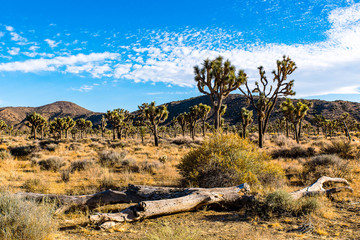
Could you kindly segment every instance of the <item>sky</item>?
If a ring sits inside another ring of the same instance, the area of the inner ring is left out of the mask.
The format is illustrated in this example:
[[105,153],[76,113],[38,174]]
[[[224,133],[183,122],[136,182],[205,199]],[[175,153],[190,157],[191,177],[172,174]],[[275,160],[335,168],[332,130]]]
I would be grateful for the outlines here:
[[338,0],[277,1],[273,0],[224,0],[220,1],[202,0],[163,1],[83,0],[71,1],[67,0],[37,1],[0,0],[0,106],[39,106],[58,101],[70,101],[90,110],[101,112],[117,108],[124,108],[134,112],[141,103],[155,101],[159,104],[200,96],[194,80],[193,66],[202,64],[204,59],[213,59],[220,55],[230,60],[237,69],[244,69],[252,83],[260,78],[256,67],[264,66],[269,79],[278,59],[285,55],[294,60],[298,68],[290,77],[295,80],[296,98],[360,101],[360,1]]

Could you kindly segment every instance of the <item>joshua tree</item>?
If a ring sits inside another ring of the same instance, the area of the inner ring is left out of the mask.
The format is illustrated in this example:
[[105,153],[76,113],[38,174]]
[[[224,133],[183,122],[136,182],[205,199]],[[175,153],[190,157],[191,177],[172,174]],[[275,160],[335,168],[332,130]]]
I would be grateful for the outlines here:
[[343,123],[344,127],[344,133],[345,131],[347,138],[348,136],[348,140],[351,141],[351,137],[348,127],[348,123],[351,121],[350,114],[346,112],[344,113],[340,116],[339,122],[340,120]]
[[320,115],[315,115],[313,119],[313,122],[317,129],[317,133],[319,136],[320,132],[320,128],[322,128],[324,124],[325,118],[324,116]]
[[[255,81],[255,88],[252,90],[249,88],[247,80],[245,76],[245,90],[240,87],[239,86],[239,90],[245,95],[257,112],[258,117],[259,147],[262,148],[263,146],[263,135],[265,134],[270,115],[276,104],[278,97],[282,96],[295,95],[295,93],[292,89],[294,80],[287,81],[288,76],[292,74],[295,70],[297,68],[294,62],[288,57],[283,56],[283,59],[277,61],[277,68],[272,72],[273,76],[273,81],[274,85],[269,86],[269,82],[265,75],[265,71],[261,65],[258,69],[260,76],[260,83]],[[254,98],[253,92],[257,94],[258,98]]]
[[138,128],[141,138],[142,142],[143,145],[144,143],[144,138],[146,134],[146,127],[145,126],[141,126],[139,127]]
[[208,117],[209,112],[210,114],[211,107],[205,104],[200,103],[198,106],[199,108],[199,112],[200,118],[202,122],[202,127],[203,137],[205,137],[206,127],[206,125],[205,124]]
[[241,110],[242,124],[242,137],[245,138],[246,138],[246,130],[249,125],[253,122],[253,111],[247,110],[244,106]]
[[102,115],[101,123],[100,130],[101,130],[102,138],[104,137],[104,132],[105,134],[107,124],[106,119],[104,115]]
[[50,128],[51,132],[57,132],[59,135],[59,139],[62,139],[62,134],[66,129],[66,123],[64,119],[65,118],[54,118],[53,121],[50,122]]
[[309,111],[309,107],[306,103],[302,103],[300,100],[296,105],[294,111],[294,122],[295,138],[297,142],[298,143],[299,143],[301,134],[301,124],[303,119],[307,113],[308,109]]
[[158,125],[163,122],[168,118],[168,113],[167,106],[165,105],[156,107],[154,102],[149,103],[151,104],[145,103],[144,103],[140,106],[138,106],[139,108],[142,112],[142,116],[149,124],[153,133],[154,137],[155,146],[158,146]]
[[5,122],[6,121],[0,120],[0,130],[1,132],[9,127],[7,125]]
[[190,134],[193,140],[195,139],[195,131],[196,125],[199,119],[200,111],[199,107],[200,106],[196,105],[192,107],[191,106],[189,113],[186,114],[186,118],[189,126],[190,132]]
[[90,128],[92,128],[92,124],[93,125],[91,121],[90,120],[86,120],[82,118],[76,120],[76,127],[80,132],[80,137],[82,140],[83,136],[83,132]]
[[60,119],[64,122],[63,126],[64,125],[65,136],[66,140],[68,138],[68,134],[69,130],[71,130],[76,124],[76,122],[69,116],[67,117],[62,118]]
[[294,106],[291,100],[292,99],[287,98],[285,101],[280,104],[280,108],[286,120],[285,123],[287,124],[285,125],[286,131],[286,136],[289,137],[289,124],[293,122],[294,112],[295,107]]
[[116,138],[116,136],[115,132],[119,125],[121,121],[120,118],[118,109],[116,109],[112,111],[108,110],[105,116],[108,122],[110,122],[112,128],[113,136],[113,140],[117,139]]
[[182,132],[183,137],[185,136],[185,132],[187,123],[186,117],[186,113],[183,113],[179,114],[176,118],[178,124],[180,125]]
[[243,70],[240,70],[238,76],[236,76],[236,70],[229,60],[223,61],[223,57],[220,56],[213,60],[206,59],[203,63],[201,69],[198,65],[194,67],[195,78],[194,78],[197,83],[198,90],[202,93],[208,95],[215,112],[215,128],[217,131],[220,127],[220,112],[223,101],[230,93],[238,88],[242,84],[246,81],[246,75]]
[[31,133],[33,134],[33,138],[36,139],[37,139],[37,130],[40,126],[44,125],[44,121],[46,124],[46,120],[39,114],[35,112],[31,113],[33,114],[27,115],[27,117],[25,119],[25,125],[31,128]]
[[132,126],[132,116],[128,110],[122,109],[116,109],[116,110],[118,113],[117,125],[117,129],[118,139],[122,139],[123,132],[125,129],[125,131]]
[[8,125],[8,132],[10,136],[12,136],[12,132],[14,127],[12,126],[14,125],[10,125],[9,127]]

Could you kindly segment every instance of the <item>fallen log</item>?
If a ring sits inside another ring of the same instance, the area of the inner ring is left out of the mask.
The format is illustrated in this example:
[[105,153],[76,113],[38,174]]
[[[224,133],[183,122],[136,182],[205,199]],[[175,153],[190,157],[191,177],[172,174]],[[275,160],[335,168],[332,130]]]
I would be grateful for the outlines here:
[[119,223],[126,222],[132,222],[147,218],[172,214],[181,212],[185,212],[195,210],[203,206],[219,203],[228,207],[231,206],[241,206],[241,202],[247,201],[253,197],[246,194],[250,191],[249,185],[245,183],[235,187],[221,188],[194,188],[192,193],[178,198],[157,200],[153,201],[143,201],[134,206],[129,207],[118,213],[101,213],[89,216],[89,218],[92,223],[96,224],[102,228],[109,228]]
[[[323,176],[320,178],[314,183],[308,187],[299,190],[294,192],[290,193],[295,200],[301,198],[301,197],[310,196],[321,195],[323,194],[330,195],[334,193],[345,191],[348,191],[353,192],[353,190],[350,186],[349,182],[345,179],[341,178],[333,178],[325,176]],[[332,188],[330,189],[325,189],[324,186],[325,183],[331,183],[329,182],[336,183],[342,183],[347,186],[345,186]]]
[[[195,210],[203,206],[208,205],[219,204],[225,208],[234,207],[240,208],[246,200],[247,202],[255,197],[249,194],[250,190],[250,186],[246,183],[235,187],[217,188],[185,188],[159,187],[136,185],[129,185],[125,190],[121,191],[108,190],[90,195],[71,196],[48,194],[24,193],[18,193],[16,194],[30,200],[42,201],[45,199],[56,201],[59,205],[57,213],[66,211],[72,207],[85,208],[92,209],[104,205],[124,203],[138,203],[117,213],[100,213],[89,216],[90,222],[94,223],[102,228],[108,228],[116,224],[124,222],[132,222],[148,218]],[[321,195],[322,194],[330,195],[334,193],[345,191],[353,191],[348,181],[342,178],[332,178],[323,176],[310,186],[290,193],[295,200],[307,196]],[[324,189],[324,184],[329,182],[334,183],[341,183],[346,186]]]
[[[144,201],[125,209],[118,213],[100,213],[89,216],[90,222],[97,225],[101,228],[106,229],[123,222],[132,222],[148,218],[165,215],[194,210],[202,206],[216,203],[224,205],[225,207],[234,206],[241,207],[242,202],[247,201],[253,197],[246,194],[251,188],[247,185],[243,184],[236,187],[211,189],[199,188],[195,189],[191,194],[181,197],[173,199],[167,199],[151,201]],[[323,176],[310,186],[294,192],[290,193],[295,200],[307,196],[312,196],[324,194],[330,195],[331,194],[343,191],[353,191],[347,180],[340,178],[332,178]],[[327,189],[324,188],[324,184],[329,182],[346,184],[346,186]]]

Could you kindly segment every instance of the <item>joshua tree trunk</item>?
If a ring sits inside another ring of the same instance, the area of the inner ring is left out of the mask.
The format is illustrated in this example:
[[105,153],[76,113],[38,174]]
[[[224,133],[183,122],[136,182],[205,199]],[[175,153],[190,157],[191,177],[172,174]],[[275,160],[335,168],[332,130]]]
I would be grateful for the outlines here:
[[153,124],[153,130],[154,138],[155,146],[158,146],[158,134],[157,125],[155,124]]
[[263,132],[264,134],[263,129],[263,121],[260,116],[259,118],[258,116],[258,125],[259,131],[258,129],[259,137],[259,142],[258,144],[261,149],[263,146]]

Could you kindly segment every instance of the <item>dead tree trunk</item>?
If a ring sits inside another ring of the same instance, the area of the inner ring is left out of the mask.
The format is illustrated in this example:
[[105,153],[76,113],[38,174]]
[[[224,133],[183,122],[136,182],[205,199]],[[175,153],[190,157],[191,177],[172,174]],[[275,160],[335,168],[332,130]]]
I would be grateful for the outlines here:
[[[132,222],[147,218],[195,210],[203,206],[208,205],[218,204],[225,208],[238,207],[244,206],[244,202],[249,202],[255,197],[248,194],[250,190],[250,186],[246,183],[235,187],[219,188],[183,188],[161,187],[143,186],[129,185],[127,189],[123,191],[118,191],[108,190],[91,195],[72,196],[48,194],[24,193],[16,193],[20,196],[29,199],[40,201],[45,199],[58,201],[59,207],[57,213],[65,211],[73,207],[84,207],[92,209],[103,205],[125,203],[138,203],[117,213],[101,213],[89,216],[91,222],[103,228],[108,228],[118,223],[127,222]],[[353,191],[349,185],[348,181],[342,178],[332,178],[323,176],[310,186],[294,192],[290,193],[295,200],[307,196],[311,196],[325,194],[329,195],[343,191]],[[325,189],[323,184],[329,182],[338,183],[342,183],[346,186],[329,189]]]

